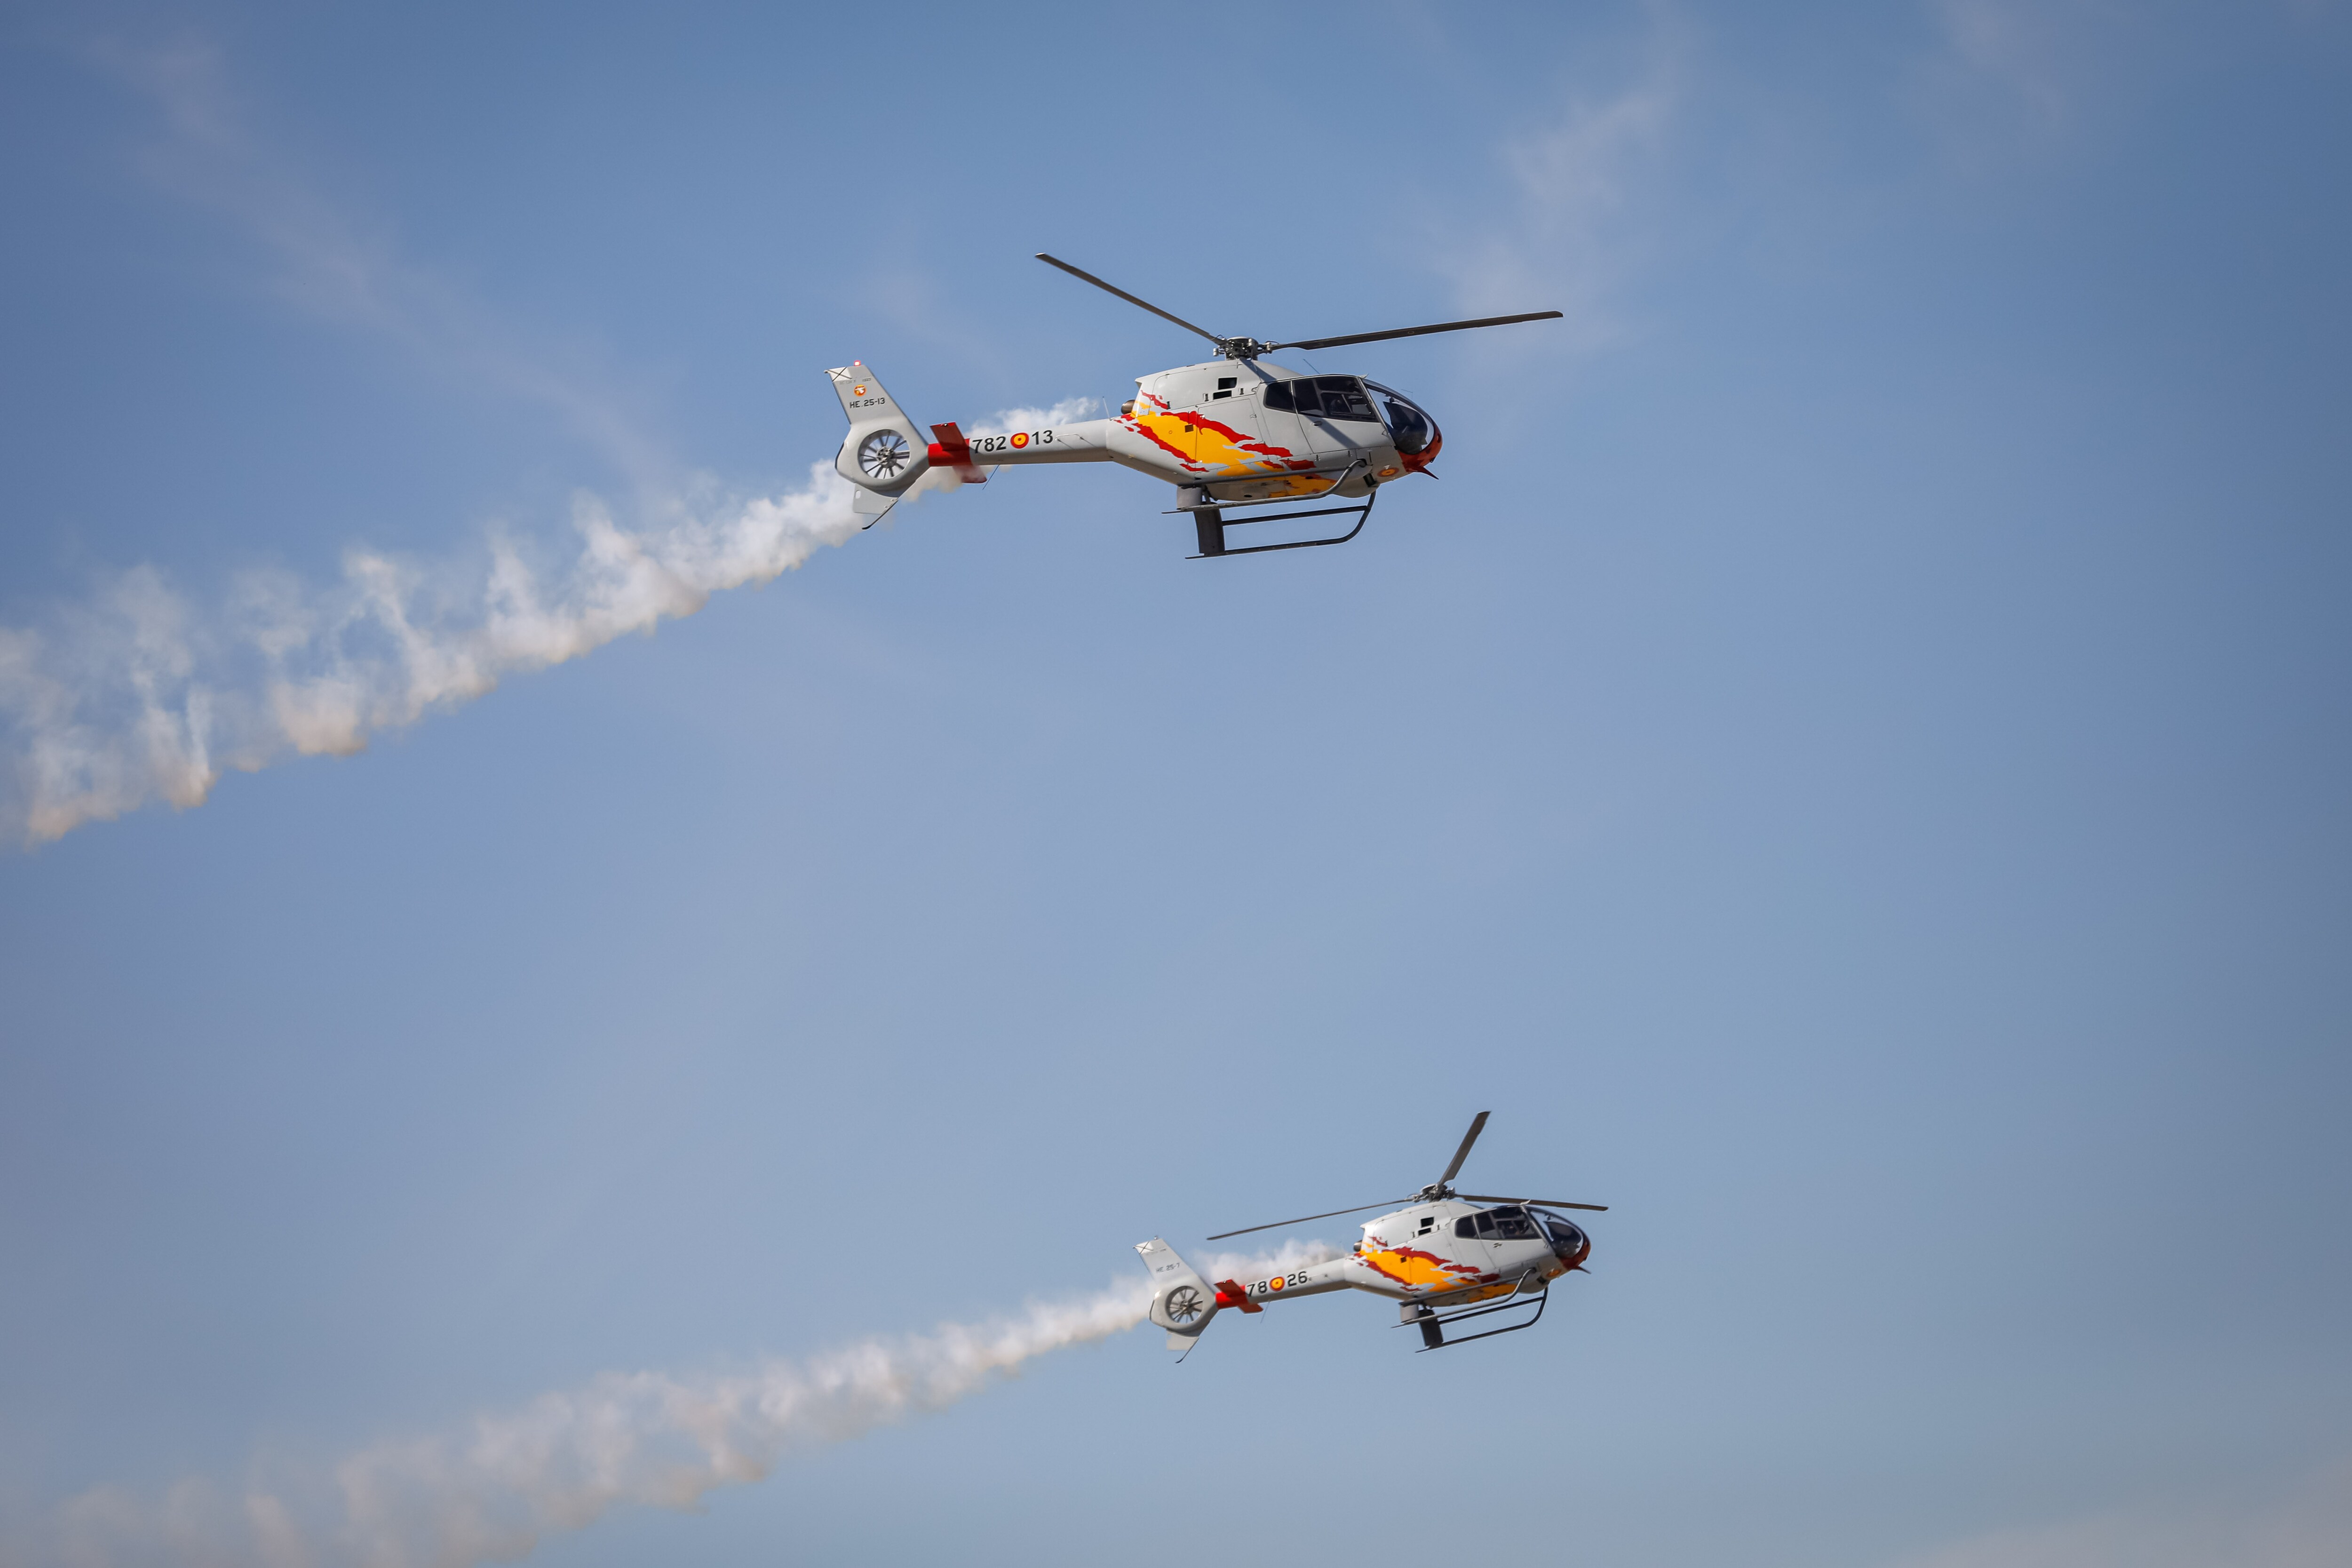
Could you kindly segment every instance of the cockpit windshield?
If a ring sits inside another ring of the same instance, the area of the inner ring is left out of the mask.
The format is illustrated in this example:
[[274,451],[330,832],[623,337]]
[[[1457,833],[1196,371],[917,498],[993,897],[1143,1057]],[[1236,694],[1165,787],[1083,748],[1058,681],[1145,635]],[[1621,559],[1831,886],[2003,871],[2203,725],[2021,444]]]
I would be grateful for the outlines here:
[[1366,382],[1365,385],[1379,397],[1394,447],[1401,455],[1413,456],[1426,448],[1437,434],[1434,421],[1422,409],[1402,395],[1378,384]]
[[1555,1253],[1564,1260],[1571,1261],[1589,1246],[1589,1240],[1577,1226],[1555,1215],[1546,1214],[1540,1217]]

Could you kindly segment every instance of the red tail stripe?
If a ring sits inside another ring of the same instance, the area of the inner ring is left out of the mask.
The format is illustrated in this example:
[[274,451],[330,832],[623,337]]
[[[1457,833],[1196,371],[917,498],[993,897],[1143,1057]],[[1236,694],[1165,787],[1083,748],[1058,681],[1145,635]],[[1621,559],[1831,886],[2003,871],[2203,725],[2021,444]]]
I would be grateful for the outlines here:
[[929,455],[932,465],[952,468],[966,483],[984,483],[986,476],[978,467],[967,439],[954,422],[932,426],[932,432],[936,439],[929,445]]

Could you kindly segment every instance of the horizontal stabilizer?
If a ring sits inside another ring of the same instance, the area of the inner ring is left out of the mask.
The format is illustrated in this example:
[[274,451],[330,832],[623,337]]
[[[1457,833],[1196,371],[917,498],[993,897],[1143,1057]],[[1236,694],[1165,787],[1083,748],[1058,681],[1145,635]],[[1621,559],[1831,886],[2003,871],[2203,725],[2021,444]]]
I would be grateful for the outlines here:
[[929,461],[934,466],[950,468],[966,483],[984,483],[987,477],[975,462],[969,442],[954,422],[931,426],[934,440],[929,447]]

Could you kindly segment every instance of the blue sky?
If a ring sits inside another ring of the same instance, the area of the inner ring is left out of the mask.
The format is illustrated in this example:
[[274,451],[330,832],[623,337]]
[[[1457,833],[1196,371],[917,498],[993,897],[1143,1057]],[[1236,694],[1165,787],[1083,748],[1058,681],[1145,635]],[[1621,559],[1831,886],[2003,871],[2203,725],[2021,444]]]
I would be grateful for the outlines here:
[[[1190,1562],[1204,1552],[1562,1554],[1591,1564],[2305,1564],[2352,1551],[2352,1268],[2336,1237],[2352,1177],[2352,712],[2346,364],[2352,343],[2352,18],[2342,6],[1952,3],[1908,5],[793,12],[758,8],[16,8],[0,26],[0,1540],[12,1561],[209,1561],[189,1498],[319,1493],[337,1458],[436,1437],[617,1372],[708,1380],[1138,1280],[1131,1247],[1399,1193],[1434,1177],[1473,1111],[1495,1110],[1472,1177],[1613,1205],[1538,1332],[1416,1358],[1369,1298],[1222,1320],[1181,1368],[1148,1330],[1051,1353],[954,1407],[791,1456],[693,1513],[627,1505],[538,1542],[546,1563]],[[348,610],[353,561],[381,560],[458,637],[499,547],[562,584],[582,495],[635,536],[805,492],[842,428],[823,368],[861,358],[925,421],[1121,395],[1191,341],[1030,259],[1050,249],[1214,330],[1281,339],[1552,307],[1565,321],[1312,355],[1412,392],[1445,427],[1441,482],[1402,484],[1347,549],[1201,563],[1156,484],[1111,467],[1024,472],[923,502],[778,576],[373,731],[356,755],[214,754],[207,792],[151,769],[134,678],[205,695],[218,744],[259,690],[254,605]],[[105,813],[27,844],[29,756],[58,717],[123,772]]]

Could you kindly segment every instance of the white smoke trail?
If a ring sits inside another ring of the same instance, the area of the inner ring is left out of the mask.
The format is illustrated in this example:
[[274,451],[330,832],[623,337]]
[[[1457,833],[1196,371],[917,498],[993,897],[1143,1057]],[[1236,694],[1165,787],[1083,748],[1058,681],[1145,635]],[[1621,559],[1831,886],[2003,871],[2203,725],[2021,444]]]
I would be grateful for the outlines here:
[[[1018,1316],[976,1325],[949,1324],[929,1334],[873,1340],[803,1362],[772,1361],[742,1373],[688,1379],[651,1373],[605,1374],[580,1389],[544,1395],[518,1410],[481,1415],[462,1435],[383,1443],[351,1456],[309,1483],[251,1489],[233,1498],[201,1483],[182,1483],[156,1503],[111,1487],[83,1494],[63,1506],[43,1557],[78,1568],[142,1568],[148,1564],[253,1564],[267,1568],[449,1568],[521,1558],[546,1534],[583,1528],[619,1505],[688,1510],[717,1487],[761,1480],[787,1455],[855,1438],[909,1415],[946,1408],[1055,1349],[1101,1340],[1142,1322],[1150,1293],[1142,1279],[1090,1295],[1031,1305]],[[1211,1278],[1262,1277],[1339,1256],[1329,1244],[1289,1241],[1275,1255],[1198,1258]]]
[[1062,425],[1097,414],[1101,409],[1101,404],[1094,398],[1082,397],[1064,400],[1046,407],[1019,406],[1002,411],[992,419],[982,421],[965,434],[974,436],[996,435]]
[[[246,573],[221,606],[201,612],[150,566],[125,571],[85,603],[58,608],[39,626],[0,628],[0,836],[34,845],[159,799],[185,809],[204,802],[226,768],[253,771],[290,755],[347,755],[363,749],[370,736],[484,695],[506,675],[559,664],[660,621],[693,614],[717,591],[771,580],[825,545],[840,545],[871,521],[851,510],[852,488],[824,462],[801,491],[713,505],[674,502],[648,525],[626,530],[591,495],[575,500],[578,554],[552,572],[534,563],[547,553],[508,536],[492,537],[486,565],[422,564],[362,548],[346,555],[341,582],[313,587],[282,574]],[[1070,400],[1047,409],[1013,409],[976,426],[975,435],[1066,421],[1089,410],[1091,400]],[[916,493],[956,487],[951,474],[927,474]]]

